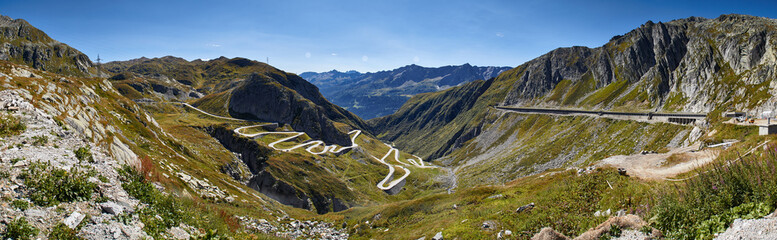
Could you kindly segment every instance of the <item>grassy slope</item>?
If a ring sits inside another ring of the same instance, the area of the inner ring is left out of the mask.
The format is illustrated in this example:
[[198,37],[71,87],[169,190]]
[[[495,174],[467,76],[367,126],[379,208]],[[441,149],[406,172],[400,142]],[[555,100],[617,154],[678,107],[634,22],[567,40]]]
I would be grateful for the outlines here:
[[[423,236],[429,238],[441,230],[446,238],[458,239],[493,239],[500,230],[511,230],[518,239],[528,239],[544,227],[551,227],[568,236],[576,236],[604,221],[608,217],[595,217],[594,212],[610,209],[614,212],[622,209],[630,213],[638,215],[666,233],[677,234],[688,234],[696,229],[686,226],[695,226],[716,213],[727,213],[720,216],[727,219],[732,216],[743,217],[751,211],[750,205],[744,206],[743,214],[730,209],[744,203],[768,203],[771,209],[775,209],[773,198],[764,198],[749,200],[740,199],[734,204],[709,206],[703,201],[683,201],[674,191],[680,190],[687,194],[698,194],[698,187],[687,188],[685,182],[666,182],[645,181],[620,175],[613,169],[597,169],[593,173],[580,175],[573,171],[551,170],[542,174],[519,178],[502,185],[478,186],[463,188],[451,194],[442,193],[368,208],[356,208],[338,213],[332,213],[322,216],[328,219],[347,222],[353,239],[416,239]],[[703,137],[702,141],[715,142],[724,139],[737,139],[741,142],[724,151],[715,163],[719,166],[749,150],[765,140],[776,140],[775,137],[758,136],[754,127],[735,127],[725,124],[717,124],[711,127],[718,133]],[[692,177],[714,168],[711,164],[679,177]],[[532,202],[537,205],[532,211],[515,213],[516,208]],[[667,211],[679,207],[684,208],[683,213],[695,208],[703,210],[705,214],[678,214],[679,210]],[[480,228],[483,221],[494,221],[497,225],[492,231]],[[759,150],[753,156],[767,156],[768,152]],[[746,174],[755,184],[758,174]],[[695,196],[687,199],[706,199],[706,197]],[[655,215],[664,222],[655,222]],[[720,196],[719,200],[725,200],[725,196]],[[721,226],[727,226],[728,219]],[[632,124],[623,124],[626,128]],[[565,121],[576,121],[572,118]]]
[[[589,164],[613,155],[632,154],[644,150],[652,150],[657,151],[665,147],[678,135],[682,141],[689,131],[691,127],[671,124],[653,124],[586,117],[557,117],[542,115],[524,115],[513,113],[507,113],[485,130],[496,134],[484,134],[464,146],[459,150],[446,157],[445,161],[457,166],[462,165],[473,159],[479,161],[458,169],[460,180],[459,188],[486,183],[497,184],[528,174],[534,174],[549,168],[565,168]],[[550,166],[541,167],[551,161]]]
[[[43,78],[14,77],[11,83],[13,89],[27,89],[32,95],[32,103],[40,107],[44,103],[58,105],[42,98],[41,85],[54,84],[61,91],[72,96],[83,95],[81,88],[92,88],[99,97],[99,101],[87,102],[83,107],[92,107],[97,111],[93,114],[100,117],[100,124],[115,126],[116,132],[107,131],[107,136],[118,135],[141,159],[147,159],[144,171],[149,173],[148,178],[163,185],[167,193],[176,195],[194,207],[188,211],[199,211],[209,213],[196,215],[203,219],[195,220],[204,225],[196,226],[206,229],[218,229],[220,233],[243,238],[247,237],[240,226],[230,225],[233,215],[251,216],[257,218],[272,218],[273,214],[280,214],[284,210],[289,211],[288,207],[249,194],[252,190],[233,181],[219,170],[225,159],[231,159],[231,152],[216,149],[217,142],[202,132],[185,127],[165,129],[171,135],[167,136],[149,120],[144,115],[144,110],[131,101],[114,91],[103,91],[101,87],[102,81],[94,78],[86,78],[66,77],[42,71],[34,71]],[[189,186],[175,176],[176,172],[170,170],[168,166],[176,166],[195,177],[209,179],[211,183],[226,191],[236,198],[235,202],[228,204],[214,202],[200,198]],[[18,67],[8,62],[0,61],[0,72],[9,73],[11,67]],[[189,119],[183,116],[173,121],[189,121],[201,124],[211,121],[207,119]],[[72,100],[70,104],[61,104],[72,108],[83,103]],[[108,144],[114,140],[107,137],[97,143],[101,145]],[[175,110],[167,106],[161,106],[159,110],[170,111]],[[60,120],[70,115],[64,113],[56,117]],[[51,80],[65,78],[70,83]],[[256,207],[264,206],[268,211]]]
[[[442,193],[420,198],[388,204],[372,208],[356,208],[340,213],[332,213],[324,216],[333,219],[346,219],[353,239],[416,239],[425,235],[428,239],[440,230],[446,238],[473,239],[482,239],[493,238],[500,230],[510,230],[521,239],[528,238],[544,226],[551,226],[566,234],[576,235],[603,221],[607,217],[594,217],[593,213],[598,210],[615,209],[638,209],[645,208],[641,204],[646,202],[647,183],[618,175],[614,170],[606,169],[590,174],[578,176],[571,171],[519,179],[503,186],[484,186],[467,189],[450,194]],[[532,202],[537,205],[533,210],[517,214],[514,209]],[[488,220],[496,222],[496,226],[490,230],[481,229],[481,224]],[[569,194],[573,192],[587,194]],[[609,189],[608,181],[613,188]]]

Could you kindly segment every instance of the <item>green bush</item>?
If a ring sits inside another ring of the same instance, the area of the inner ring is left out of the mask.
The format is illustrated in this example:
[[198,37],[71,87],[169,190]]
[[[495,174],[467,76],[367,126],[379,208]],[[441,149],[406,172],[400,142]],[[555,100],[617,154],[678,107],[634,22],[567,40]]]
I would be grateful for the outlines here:
[[61,169],[55,169],[48,164],[40,162],[35,162],[24,172],[20,175],[24,180],[25,185],[30,188],[29,195],[30,200],[34,203],[41,206],[50,206],[58,204],[60,202],[67,202],[85,200],[90,199],[96,187],[96,184],[89,182],[88,178],[92,176],[88,171],[82,171],[76,167],[68,171]]
[[81,147],[74,151],[74,153],[77,159],[79,159],[79,161],[86,161],[90,163],[94,162],[94,160],[91,152],[89,147]]
[[768,151],[762,156],[732,159],[728,161],[714,164],[709,171],[703,172],[670,190],[666,191],[653,209],[653,218],[654,226],[663,232],[671,239],[711,239],[717,233],[724,231],[736,218],[757,218],[769,214],[777,205],[777,198],[774,194],[777,190],[777,148],[770,146]]
[[15,200],[10,204],[14,207],[22,211],[24,211],[28,209],[29,208],[29,204],[27,201],[21,200]]
[[78,236],[77,235],[77,231],[68,227],[63,223],[60,223],[54,227],[50,233],[49,232],[48,238],[54,240],[78,240],[85,239]]
[[617,238],[621,236],[622,234],[622,230],[620,226],[618,225],[613,224],[612,226],[611,224],[609,231],[600,237],[600,239],[608,239]]
[[43,146],[48,143],[48,137],[44,135],[40,135],[42,136],[35,136],[31,138],[33,138],[32,145],[35,146]]
[[25,130],[26,130],[26,125],[22,123],[19,119],[13,116],[9,115],[5,115],[0,118],[0,136],[6,136],[15,135],[19,134]]
[[129,195],[148,205],[148,207],[138,210],[139,219],[144,223],[144,230],[156,239],[170,227],[178,226],[185,217],[184,208],[179,200],[172,196],[163,194],[156,189],[152,183],[147,182],[141,173],[129,166],[125,166],[118,171],[122,181],[122,186]]
[[30,224],[24,217],[20,217],[11,222],[6,226],[6,230],[1,237],[4,239],[25,240],[29,240],[38,234],[39,230]]

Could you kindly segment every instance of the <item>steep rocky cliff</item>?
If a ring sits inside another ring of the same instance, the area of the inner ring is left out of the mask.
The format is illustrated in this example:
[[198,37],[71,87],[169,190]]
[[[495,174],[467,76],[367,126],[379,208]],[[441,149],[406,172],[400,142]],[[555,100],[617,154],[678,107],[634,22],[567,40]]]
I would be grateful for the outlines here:
[[414,65],[410,65],[392,70],[361,74],[357,72],[351,71],[345,73],[334,71],[322,73],[315,73],[307,72],[300,75],[320,88],[322,93],[327,99],[365,119],[369,119],[383,116],[394,113],[412,96],[416,94],[442,90],[468,82],[493,78],[502,72],[511,69],[507,67],[481,67],[465,64],[457,66],[447,66],[431,68]]
[[[648,22],[598,48],[576,47],[557,49],[501,74],[485,87],[483,82],[474,82],[440,92],[418,95],[411,99],[395,114],[369,121],[375,135],[428,159],[440,159],[449,164],[469,167],[468,176],[492,177],[494,172],[509,171],[509,177],[490,179],[494,182],[510,180],[515,171],[524,171],[540,164],[563,158],[554,167],[594,160],[596,155],[604,156],[615,153],[626,154],[657,146],[642,145],[647,141],[670,145],[687,137],[671,134],[659,139],[649,135],[625,137],[631,141],[641,142],[631,149],[615,149],[623,144],[602,143],[613,147],[601,149],[579,146],[555,153],[540,147],[531,147],[530,143],[569,137],[584,133],[579,119],[553,117],[540,119],[519,117],[496,110],[490,106],[501,105],[561,108],[607,109],[624,111],[694,112],[709,113],[710,121],[715,121],[722,111],[734,110],[747,111],[752,114],[775,109],[777,102],[777,20],[739,15],[723,15],[716,19],[690,18],[663,23]],[[546,122],[575,123],[564,129],[578,129],[578,133],[549,128],[537,124]],[[643,129],[644,125],[623,126],[616,122],[597,123],[604,129]],[[503,154],[488,158],[500,162],[468,162],[495,151]],[[598,132],[582,141],[593,142],[602,134],[621,134]],[[591,149],[588,156],[579,155],[583,149]],[[506,142],[510,149],[496,148]],[[647,133],[669,131],[662,128]],[[535,137],[522,140],[528,134]],[[527,156],[540,159],[527,160]],[[523,125],[527,128],[510,127]],[[484,87],[488,89],[473,91]]]
[[[344,199],[354,199],[353,193],[348,191],[326,192],[324,188],[316,185],[322,182],[318,182],[311,184],[314,186],[295,186],[289,174],[277,173],[273,174],[273,170],[265,168],[271,165],[267,162],[273,158],[271,149],[261,145],[251,139],[237,136],[232,130],[227,129],[222,126],[208,127],[204,129],[227,149],[238,154],[241,160],[247,167],[251,173],[251,177],[247,181],[246,185],[267,196],[283,204],[291,206],[315,211],[322,214],[333,211],[340,211],[348,209],[349,206]],[[348,189],[341,181],[337,187],[341,189]]]
[[93,65],[88,56],[73,48],[65,44],[50,38],[47,34],[31,25],[26,21],[22,19],[13,19],[9,17],[0,15],[0,60],[5,60],[20,64],[31,66],[37,69],[60,74],[79,76],[91,76],[90,70],[94,72]]
[[556,49],[506,73],[515,80],[502,103],[506,105],[527,105],[576,106],[605,109],[623,107],[635,107],[646,110],[655,109],[694,112],[709,112],[722,107],[736,109],[754,109],[760,107],[775,107],[773,95],[765,93],[774,91],[775,65],[777,61],[777,20],[741,15],[723,15],[715,19],[693,17],[664,23],[647,22],[638,28],[621,36],[616,36],[604,46],[596,48],[577,47]]
[[327,141],[345,146],[350,145],[350,140],[345,131],[338,130],[335,122],[348,123],[353,127],[360,126],[361,120],[344,110],[331,104],[322,97],[315,86],[294,75],[288,75],[272,74],[268,75],[252,74],[243,82],[232,90],[228,107],[231,115],[271,122],[288,123],[295,129],[306,132],[310,137]]

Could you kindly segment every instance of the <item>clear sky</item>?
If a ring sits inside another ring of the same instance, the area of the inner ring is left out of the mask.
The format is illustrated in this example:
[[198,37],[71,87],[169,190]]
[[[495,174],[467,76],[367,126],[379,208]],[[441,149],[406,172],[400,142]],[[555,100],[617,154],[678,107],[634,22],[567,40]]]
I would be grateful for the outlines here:
[[190,60],[201,58],[210,59],[221,56],[242,57],[264,61],[268,58],[271,65],[290,72],[341,70],[374,71],[387,70],[414,63],[431,67],[469,63],[475,65],[516,66],[558,47],[581,46],[597,47],[607,42],[612,36],[626,33],[649,20],[656,22],[696,16],[715,18],[722,14],[735,13],[777,18],[777,1],[659,0],[630,1],[626,0],[598,1],[573,0],[439,1],[409,0],[361,0],[355,1],[295,0],[249,1],[213,0],[209,1],[119,0],[82,1],[74,0],[0,0],[0,14],[25,19],[51,36],[84,52],[94,60],[99,54],[103,61],[124,60],[142,57],[178,56]]

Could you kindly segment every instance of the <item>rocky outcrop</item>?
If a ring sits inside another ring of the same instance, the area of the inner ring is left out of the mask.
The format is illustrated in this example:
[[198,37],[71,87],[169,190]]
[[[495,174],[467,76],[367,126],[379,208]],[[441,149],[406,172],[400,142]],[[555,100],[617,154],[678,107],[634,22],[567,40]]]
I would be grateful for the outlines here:
[[299,208],[310,210],[312,209],[310,198],[305,194],[287,183],[279,180],[270,173],[266,171],[260,171],[249,181],[248,186],[269,197],[283,204]]
[[[203,129],[216,139],[227,149],[235,153],[246,165],[252,175],[247,181],[244,179],[235,179],[241,182],[246,182],[247,186],[283,204],[299,208],[315,211],[322,214],[332,211],[342,211],[351,207],[346,202],[321,189],[312,189],[308,186],[307,188],[293,185],[292,181],[283,178],[289,176],[278,176],[267,170],[270,166],[267,163],[272,152],[271,149],[261,145],[252,139],[241,137],[225,127],[218,126],[216,127],[208,127]],[[233,176],[241,176],[238,174],[230,174]]]
[[[630,238],[627,239],[657,239],[662,237],[661,233],[658,229],[647,227],[651,231],[642,232],[644,227],[648,226],[648,223],[641,219],[639,216],[628,214],[629,215],[613,217],[593,228],[574,238],[574,240],[593,240],[600,239],[606,235],[610,237],[620,237],[609,235],[613,228],[617,228],[619,235],[621,230],[625,233],[640,237]],[[568,240],[569,238],[548,227],[546,227],[530,239],[534,240]]]
[[[777,63],[777,22],[773,19],[740,15],[723,15],[715,19],[693,17],[669,22],[648,22],[624,35],[612,37],[611,41],[598,48],[576,47],[557,49],[501,74],[484,91],[462,91],[481,87],[481,83],[475,82],[427,95],[419,93],[394,114],[370,121],[374,134],[426,159],[441,157],[458,148],[461,143],[482,133],[481,124],[488,124],[502,113],[490,110],[489,105],[508,105],[532,107],[556,107],[632,111],[695,112],[703,113],[733,110],[748,111],[752,116],[777,107]],[[452,107],[458,99],[467,99],[471,104],[457,105],[473,107]],[[434,118],[438,115],[453,117]]]
[[124,165],[134,166],[132,167],[140,168],[140,162],[137,155],[125,144],[117,137],[115,135],[112,140],[111,144],[109,148],[115,159],[120,163]]
[[313,138],[320,139],[330,144],[349,145],[350,141],[347,134],[350,129],[365,129],[366,125],[359,117],[331,103],[319,93],[318,88],[296,75],[282,71],[264,63],[244,58],[228,58],[222,57],[208,61],[189,61],[176,57],[168,56],[154,59],[142,58],[120,62],[111,62],[104,65],[105,69],[114,74],[115,84],[124,95],[134,99],[147,98],[151,95],[166,100],[187,100],[194,97],[202,98],[191,104],[208,112],[220,115],[229,115],[236,118],[245,118],[291,125],[297,131],[303,131]]
[[13,19],[9,17],[0,15],[0,60],[5,60],[20,64],[28,65],[37,69],[43,70],[55,73],[80,76],[91,76],[90,69],[94,67],[88,56],[79,51],[53,39],[40,30],[34,27],[24,20],[20,19]]
[[495,77],[504,71],[509,70],[509,67],[479,67],[465,64],[457,66],[446,66],[434,68],[423,67],[416,65],[409,65],[397,69],[372,73],[361,73],[353,71],[345,72],[332,71],[321,73],[306,72],[299,75],[319,87],[322,93],[327,99],[365,119],[370,119],[395,113],[412,95],[422,93],[439,91],[473,81],[489,79]]
[[[350,145],[350,138],[347,133],[334,126],[336,121],[351,123],[360,123],[359,119],[341,108],[333,105],[321,96],[316,87],[295,75],[280,75],[276,74],[266,75],[254,73],[239,86],[232,90],[229,102],[229,115],[269,122],[276,122],[290,125],[297,131],[302,131],[314,139],[321,139],[329,144]],[[359,126],[354,124],[354,128]]]
[[[540,102],[551,105],[589,106],[607,109],[631,103],[646,109],[672,109],[691,112],[710,112],[722,106],[731,106],[735,109],[752,109],[775,97],[753,94],[760,89],[774,92],[774,84],[767,82],[777,76],[773,69],[777,66],[776,20],[742,15],[723,15],[715,19],[693,17],[664,23],[649,21],[638,28],[622,36],[617,36],[603,46],[594,49],[583,47],[559,48],[532,60],[509,72],[515,80],[502,105],[535,105]],[[738,86],[749,90],[734,91],[730,86]],[[563,94],[571,91],[577,94]],[[554,90],[562,95],[554,95]],[[766,104],[771,108],[775,104]]]
[[[377,135],[381,135],[383,140],[396,143],[407,151],[417,153],[425,159],[440,157],[458,148],[461,144],[474,137],[479,133],[482,122],[468,122],[477,116],[470,115],[477,112],[469,110],[485,110],[489,108],[487,101],[480,101],[482,96],[493,84],[494,78],[486,81],[477,81],[441,92],[430,94],[422,94],[405,104],[397,113],[384,117],[368,120],[371,132]],[[456,128],[445,127],[451,123],[456,123]],[[409,142],[422,140],[423,144],[413,144]]]

